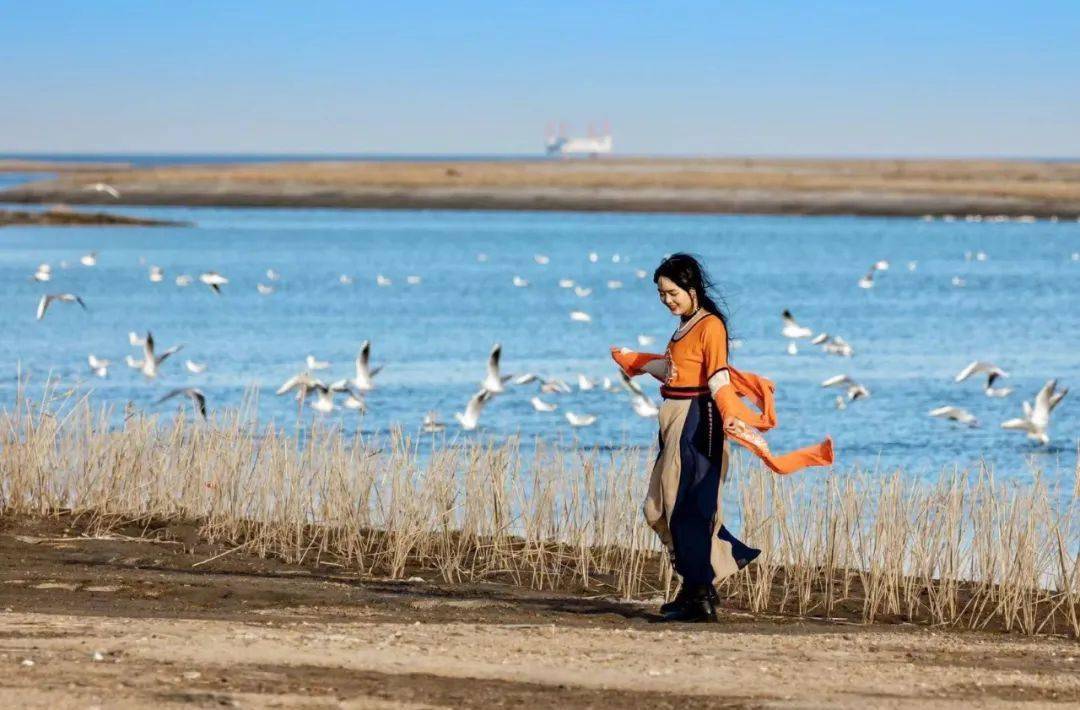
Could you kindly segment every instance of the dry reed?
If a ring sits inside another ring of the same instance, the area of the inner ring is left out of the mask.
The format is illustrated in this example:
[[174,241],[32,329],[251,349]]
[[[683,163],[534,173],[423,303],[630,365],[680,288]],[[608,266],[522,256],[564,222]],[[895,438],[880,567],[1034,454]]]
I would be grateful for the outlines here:
[[[641,599],[671,592],[670,567],[639,511],[647,473],[647,451],[567,450],[538,441],[526,462],[515,441],[421,441],[399,434],[372,442],[318,425],[302,435],[263,425],[242,411],[220,415],[210,423],[131,416],[120,426],[82,400],[67,407],[27,402],[0,414],[0,515],[72,513],[99,529],[157,520],[196,522],[201,538],[290,562],[331,564],[364,573],[403,577],[409,570],[434,569],[449,583],[499,579],[539,589],[584,588]],[[1080,568],[1077,491],[1051,489],[1038,477],[1028,486],[999,482],[989,470],[944,473],[935,481],[910,480],[904,473],[810,472],[782,479],[736,457],[726,497],[740,509],[742,537],[765,550],[758,563],[722,584],[731,605],[754,611],[879,621],[896,620],[945,626],[1080,635]]]

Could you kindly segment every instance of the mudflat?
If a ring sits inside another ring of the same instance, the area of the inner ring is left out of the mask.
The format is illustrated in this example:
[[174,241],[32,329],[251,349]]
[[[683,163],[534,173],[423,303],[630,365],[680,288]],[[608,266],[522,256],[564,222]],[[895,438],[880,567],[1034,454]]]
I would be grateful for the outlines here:
[[99,212],[79,212],[66,209],[55,209],[36,211],[0,209],[0,227],[7,226],[136,226],[172,226],[184,224],[180,222],[135,217]]
[[375,707],[379,708],[536,706],[608,708],[823,707],[995,707],[1023,701],[1032,707],[1065,707],[1080,704],[1080,645],[1075,640],[894,625],[860,625],[841,620],[803,620],[726,611],[718,625],[657,624],[653,606],[577,594],[537,592],[506,584],[451,585],[422,570],[408,581],[371,578],[328,565],[289,565],[203,542],[179,528],[155,540],[117,534],[95,536],[57,519],[0,519],[0,707]]
[[[1080,162],[965,160],[661,159],[617,158],[598,160],[391,162],[299,162],[263,164],[195,165],[142,168],[120,167],[67,173],[61,170],[59,177],[18,186],[0,193],[1,201],[213,206],[408,208],[679,212],[692,213],[830,214],[898,216],[964,215],[1074,219],[1080,217]],[[119,198],[86,187],[102,181],[119,190]]]

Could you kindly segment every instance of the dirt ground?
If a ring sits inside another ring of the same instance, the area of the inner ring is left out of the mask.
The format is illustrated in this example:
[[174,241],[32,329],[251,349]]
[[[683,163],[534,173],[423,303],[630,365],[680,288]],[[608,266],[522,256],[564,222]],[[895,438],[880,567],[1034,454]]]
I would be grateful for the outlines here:
[[504,584],[446,585],[427,573],[408,582],[363,578],[328,567],[299,568],[234,552],[207,562],[224,549],[170,542],[89,538],[54,521],[0,520],[0,707],[337,707],[360,708],[502,707],[678,708],[777,707],[990,707],[1022,703],[1030,707],[1076,707],[1080,702],[1080,645],[1075,640],[942,630],[900,625],[865,626],[837,620],[799,620],[726,611],[720,625],[657,624],[653,607],[608,599],[533,592]]

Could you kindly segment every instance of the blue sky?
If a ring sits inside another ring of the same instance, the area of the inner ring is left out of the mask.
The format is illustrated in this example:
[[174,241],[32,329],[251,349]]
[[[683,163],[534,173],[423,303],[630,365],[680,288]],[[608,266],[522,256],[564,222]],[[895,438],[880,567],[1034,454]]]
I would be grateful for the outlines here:
[[541,147],[545,123],[562,120],[582,131],[589,121],[611,123],[618,152],[643,154],[1080,156],[1080,2],[906,2],[900,3],[771,1],[655,2],[181,2],[30,2],[0,0],[0,152],[287,152],[536,153]]

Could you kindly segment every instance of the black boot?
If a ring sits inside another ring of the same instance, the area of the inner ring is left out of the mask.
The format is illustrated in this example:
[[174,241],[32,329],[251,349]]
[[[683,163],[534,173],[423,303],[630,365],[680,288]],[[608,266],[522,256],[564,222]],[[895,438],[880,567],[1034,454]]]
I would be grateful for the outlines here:
[[686,604],[690,597],[691,585],[682,584],[676,595],[672,600],[661,605],[659,608],[660,614],[666,614],[675,610]]
[[684,622],[688,623],[717,622],[718,618],[711,590],[711,585],[684,585],[686,592],[686,600],[679,606],[664,614],[663,621],[668,622]]

